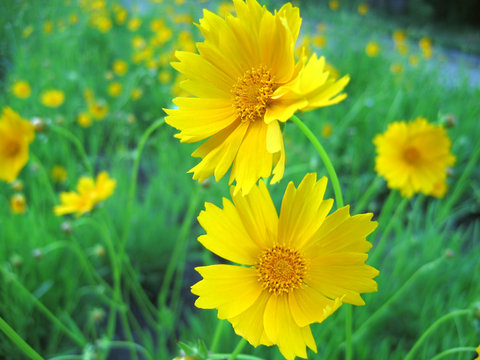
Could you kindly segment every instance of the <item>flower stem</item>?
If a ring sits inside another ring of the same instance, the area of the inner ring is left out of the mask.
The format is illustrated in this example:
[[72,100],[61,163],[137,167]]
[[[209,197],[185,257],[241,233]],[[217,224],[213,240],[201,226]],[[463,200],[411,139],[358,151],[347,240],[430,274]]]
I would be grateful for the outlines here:
[[[217,360],[215,359],[222,360],[229,358],[227,357],[232,355],[231,354],[225,353],[217,353],[213,354],[209,354],[209,359],[212,359]],[[256,356],[250,355],[239,354],[237,357],[238,360],[263,360],[265,359]]]
[[232,353],[231,353],[229,358],[227,359],[229,360],[233,360],[237,359],[237,358],[244,347],[247,343],[247,341],[243,338],[241,338],[241,339]]
[[431,359],[432,360],[439,360],[451,354],[453,354],[461,352],[466,352],[475,353],[476,349],[475,347],[455,347],[457,348],[452,348],[444,351],[438,354]]
[[344,206],[342,193],[339,181],[336,172],[332,163],[327,153],[316,136],[314,134],[297,116],[293,115],[291,119],[300,129],[304,134],[310,141],[317,151],[323,162],[326,168],[333,186],[337,209]]
[[409,360],[414,359],[415,354],[419,348],[424,342],[427,337],[432,333],[442,324],[446,321],[456,317],[461,316],[469,315],[473,312],[469,309],[460,310],[454,311],[443,316],[436,320],[422,335],[413,346],[406,356],[404,360]]
[[32,360],[43,360],[45,359],[41,356],[23,340],[14,329],[10,327],[10,325],[4,321],[2,317],[0,317],[0,329],[18,348]]

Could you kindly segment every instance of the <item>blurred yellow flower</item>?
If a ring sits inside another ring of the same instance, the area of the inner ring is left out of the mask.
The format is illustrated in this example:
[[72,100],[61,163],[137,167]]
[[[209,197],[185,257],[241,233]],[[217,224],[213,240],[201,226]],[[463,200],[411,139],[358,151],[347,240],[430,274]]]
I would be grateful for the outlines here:
[[418,65],[419,61],[419,59],[417,55],[412,55],[409,57],[409,61],[410,65],[414,67]]
[[22,36],[23,38],[27,38],[32,34],[34,29],[32,25],[27,25],[29,26],[26,26],[22,32]]
[[193,17],[189,14],[175,14],[173,18],[173,22],[179,24],[183,23],[186,24],[191,24],[193,21]]
[[362,4],[359,4],[358,9],[358,13],[361,15],[366,15],[368,13],[369,9],[368,4],[364,3],[360,3]]
[[24,195],[19,193],[13,195],[10,199],[10,208],[13,214],[22,214],[26,212],[26,200]]
[[400,42],[395,44],[395,47],[400,54],[403,55],[407,55],[409,50],[407,44],[402,42]]
[[143,93],[143,91],[142,89],[137,87],[138,88],[134,88],[131,93],[131,98],[132,100],[136,100],[142,97]]
[[379,54],[380,50],[380,48],[379,44],[375,41],[371,41],[369,42],[368,42],[365,48],[365,53],[366,51],[367,56],[371,57],[375,57]]
[[121,60],[115,60],[112,67],[113,69],[113,71],[116,75],[121,76],[125,75],[128,69],[128,65],[125,61]]
[[425,118],[420,117],[408,123],[404,121],[391,123],[384,134],[377,135],[373,141],[376,147],[377,155],[375,162],[375,171],[386,179],[388,187],[392,189],[399,189],[404,197],[412,197],[414,193],[421,192],[427,195],[437,194],[436,196],[442,195],[442,187],[445,183],[448,167],[454,165],[455,157],[450,153],[451,142],[443,127],[431,124]]
[[93,178],[85,177],[81,177],[77,183],[76,191],[64,192],[60,193],[60,200],[61,204],[54,207],[54,211],[55,215],[59,216],[72,213],[75,213],[77,217],[82,215],[92,210],[94,206],[112,195],[116,186],[116,181],[110,178],[107,172],[103,171],[97,175],[96,182]]
[[480,360],[480,344],[476,349],[477,354],[475,359],[473,360]]
[[331,10],[336,11],[340,8],[340,2],[337,0],[330,0],[329,2],[329,6]]
[[108,92],[110,96],[114,97],[118,97],[122,92],[122,84],[118,82],[113,82],[109,84],[108,88]]
[[86,128],[91,126],[92,122],[92,120],[89,114],[87,113],[80,113],[77,117],[77,123],[82,127]]
[[143,37],[139,36],[135,36],[132,40],[132,47],[135,49],[141,49],[145,47],[146,43],[145,39]]
[[10,185],[13,190],[17,192],[21,192],[22,191],[24,186],[22,181],[18,179],[17,179],[10,183]]
[[259,179],[269,177],[273,172],[272,183],[278,182],[283,176],[285,165],[285,151],[280,123],[285,123],[296,111],[306,111],[335,104],[345,99],[346,95],[341,93],[349,80],[348,75],[336,81],[329,77],[325,67],[325,59],[314,54],[309,58],[303,57],[296,62],[294,48],[300,28],[301,20],[298,9],[288,3],[273,14],[254,0],[246,2],[235,1],[237,17],[231,16],[226,20],[205,10],[198,26],[205,37],[205,41],[197,44],[200,54],[178,51],[175,56],[180,60],[171,65],[188,78],[181,86],[194,97],[179,97],[172,100],[179,109],[167,109],[166,122],[181,131],[176,136],[182,142],[197,142],[208,139],[191,155],[202,159],[192,170],[193,178],[201,182],[213,174],[218,182],[231,167],[230,182],[236,181],[235,190],[247,194]]
[[33,140],[35,135],[33,127],[30,122],[21,118],[20,115],[7,106],[2,111],[0,118],[0,180],[11,182],[14,181],[22,169],[28,161],[28,149],[29,145]]
[[328,138],[332,135],[333,131],[333,128],[331,124],[329,123],[324,123],[322,127],[321,134],[323,138]]
[[399,29],[399,30],[394,31],[393,35],[392,36],[393,39],[396,44],[400,43],[404,43],[406,39],[406,36],[404,31]]
[[288,185],[278,214],[265,184],[262,180],[246,195],[232,195],[233,203],[224,197],[222,209],[208,202],[197,218],[206,233],[197,239],[204,247],[220,257],[237,265],[224,264],[196,267],[203,279],[191,287],[191,292],[199,297],[194,304],[201,309],[216,309],[218,318],[228,320],[237,334],[245,338],[252,346],[265,345],[277,345],[284,358],[292,360],[296,357],[307,358],[306,346],[316,352],[317,347],[309,325],[323,322],[343,304],[366,305],[360,294],[377,291],[377,284],[374,279],[380,272],[366,263],[368,250],[373,246],[366,238],[377,228],[377,223],[371,220],[373,213],[351,216],[347,205],[328,215],[333,205],[333,199],[324,199],[327,182],[326,176],[317,181],[316,174],[307,174],[297,188],[291,181]]
[[16,97],[24,99],[29,97],[31,93],[31,89],[29,84],[25,81],[15,81],[12,86],[12,91],[13,93]]
[[162,84],[166,84],[170,82],[172,78],[171,72],[167,70],[161,70],[158,74],[158,79]]
[[113,24],[110,18],[105,16],[99,16],[95,21],[95,26],[100,32],[105,33],[109,32],[111,29]]
[[45,106],[55,108],[60,106],[64,103],[65,97],[64,92],[60,90],[55,89],[51,89],[43,92],[41,96],[41,103]]
[[403,72],[403,65],[398,63],[393,63],[392,65],[391,63],[390,69],[391,73],[395,74],[399,74]]
[[130,31],[135,31],[141,26],[142,22],[142,21],[140,18],[136,17],[131,19],[130,19],[127,26]]
[[53,29],[53,22],[51,21],[46,21],[43,26],[43,32],[46,34],[48,34],[52,33]]
[[154,19],[149,23],[151,31],[156,32],[160,31],[165,28],[165,24],[164,20],[160,19]]
[[174,3],[177,5],[181,5],[185,3],[187,1],[185,0],[174,0]]
[[118,25],[122,25],[125,22],[128,15],[128,14],[127,10],[121,7],[119,7],[115,12],[115,20]]
[[67,171],[63,166],[59,165],[55,165],[51,170],[50,172],[50,176],[54,182],[59,183],[64,183],[66,180],[68,175]]
[[422,37],[419,41],[419,46],[422,50],[431,48],[432,47],[432,43],[430,39],[431,38],[426,37]]
[[327,28],[327,25],[325,23],[321,22],[319,23],[318,23],[316,27],[317,31],[321,32],[325,32]]
[[316,34],[312,39],[312,41],[313,45],[319,48],[324,48],[327,42],[327,41],[326,37],[320,34]]
[[98,120],[102,120],[108,115],[109,111],[109,109],[108,104],[102,101],[93,101],[89,103],[88,109],[90,114],[94,119]]
[[75,24],[77,23],[79,19],[77,14],[73,13],[69,15],[69,21],[71,24]]

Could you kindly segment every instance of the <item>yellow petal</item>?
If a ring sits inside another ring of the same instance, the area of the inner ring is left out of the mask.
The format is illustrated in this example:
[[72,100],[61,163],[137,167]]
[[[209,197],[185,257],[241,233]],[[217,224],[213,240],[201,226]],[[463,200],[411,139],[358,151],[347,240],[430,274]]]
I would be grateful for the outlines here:
[[194,285],[191,288],[192,293],[199,296],[195,303],[197,307],[205,309],[218,309],[218,318],[223,319],[234,317],[240,314],[252,306],[258,298],[260,294],[263,290],[258,281],[258,277],[255,269],[228,265],[210,265],[212,266],[197,267],[196,269],[204,279]]

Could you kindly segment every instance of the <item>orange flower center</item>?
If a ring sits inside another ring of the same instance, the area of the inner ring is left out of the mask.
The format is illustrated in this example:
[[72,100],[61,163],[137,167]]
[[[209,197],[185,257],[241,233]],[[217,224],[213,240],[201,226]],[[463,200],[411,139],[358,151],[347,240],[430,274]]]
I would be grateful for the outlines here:
[[408,147],[404,150],[403,155],[404,160],[408,162],[409,163],[413,164],[417,163],[421,156],[419,151],[414,147],[410,146],[411,147]]
[[294,289],[302,287],[306,272],[306,262],[304,258],[299,252],[283,246],[276,246],[266,250],[261,255],[257,264],[258,279],[262,284],[263,288],[276,295],[290,292]]
[[234,106],[238,115],[242,122],[249,121],[254,121],[258,119],[262,119],[265,113],[269,101],[275,89],[274,86],[274,76],[263,65],[257,68],[253,68],[240,77],[233,87],[231,91],[234,96]]
[[21,145],[18,141],[12,140],[7,140],[3,147],[2,151],[5,156],[8,157],[12,158],[16,156],[20,153],[21,149]]

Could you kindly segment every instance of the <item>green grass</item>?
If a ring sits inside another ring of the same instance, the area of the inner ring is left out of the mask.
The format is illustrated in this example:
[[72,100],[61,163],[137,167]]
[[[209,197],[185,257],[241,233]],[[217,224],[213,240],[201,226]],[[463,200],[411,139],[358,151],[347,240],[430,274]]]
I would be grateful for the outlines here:
[[[8,0],[1,18],[2,43],[0,64],[7,67],[1,85],[0,107],[9,106],[26,118],[39,117],[47,123],[45,133],[38,133],[30,149],[32,157],[20,176],[29,210],[21,216],[10,213],[9,198],[14,192],[9,184],[0,182],[0,316],[37,352],[46,358],[70,354],[98,353],[100,359],[107,357],[109,347],[141,346],[155,359],[170,359],[178,353],[177,341],[194,343],[200,338],[210,347],[217,324],[216,311],[197,310],[189,287],[200,279],[193,267],[218,261],[195,240],[203,231],[195,219],[206,201],[220,205],[222,196],[229,197],[227,180],[199,185],[186,173],[198,160],[189,157],[196,144],[180,144],[173,136],[176,130],[164,125],[151,134],[139,158],[136,146],[149,126],[164,116],[163,108],[172,106],[173,83],[161,84],[156,75],[164,69],[177,76],[167,63],[150,70],[145,63],[133,64],[131,40],[138,33],[148,40],[150,19],[163,18],[173,32],[172,38],[156,50],[156,60],[178,48],[176,40],[181,30],[189,30],[197,40],[202,40],[195,26],[172,23],[167,2],[138,11],[143,25],[135,33],[116,23],[105,35],[89,25],[88,15],[72,2],[52,1],[47,3]],[[347,99],[340,104],[298,115],[318,135],[326,122],[333,126],[333,136],[321,140],[336,169],[346,202],[354,213],[372,211],[380,226],[368,239],[374,244],[368,263],[379,269],[378,292],[364,295],[366,306],[353,308],[354,359],[402,359],[431,324],[449,312],[477,307],[480,300],[480,266],[478,261],[480,232],[479,135],[480,87],[471,85],[468,65],[460,64],[454,79],[447,69],[441,48],[434,47],[434,57],[412,68],[407,58],[397,53],[391,41],[392,27],[369,13],[366,18],[349,12],[331,12],[325,4],[318,9],[300,4],[303,23],[301,34],[315,34],[318,21],[326,24],[327,47],[316,50],[342,73],[351,75]],[[394,120],[409,120],[421,115],[438,124],[445,114],[454,114],[459,123],[448,131],[456,161],[445,198],[438,199],[417,195],[409,201],[390,191],[374,171],[375,148],[371,140]],[[73,189],[79,177],[89,173],[81,152],[58,128],[68,131],[80,143],[95,174],[105,169],[117,182],[115,193],[101,208],[82,218],[54,216],[52,208],[59,203],[58,193]],[[288,168],[283,180],[269,189],[277,206],[290,179],[298,184],[307,171],[327,175],[318,153],[292,121],[284,129]],[[441,324],[418,349],[415,359],[428,359],[447,349],[462,346],[478,346],[480,334],[479,317],[460,316]],[[345,306],[323,323],[312,326],[319,352],[308,356],[312,359],[344,359]],[[109,116],[85,129],[76,124],[76,116],[87,107],[82,93],[88,88],[110,105]],[[117,78],[125,90],[118,99],[108,96],[106,74],[116,58],[130,62],[126,76]],[[40,101],[40,93],[49,87],[64,90],[67,101],[57,109],[45,108]],[[226,322],[216,352],[231,353],[240,339]],[[0,334],[0,354],[9,359],[24,359],[24,355],[10,339]],[[242,352],[266,359],[283,359],[276,347],[247,347]],[[14,80],[28,80],[33,92],[28,99],[18,99],[9,91]],[[69,179],[61,185],[53,182],[48,173],[56,164],[66,167]],[[138,180],[129,217],[128,209],[132,170],[135,159],[139,160]],[[190,13],[197,23],[202,7],[189,2],[174,8],[176,13]],[[377,58],[367,58],[363,49],[369,40],[378,41],[382,50]],[[391,63],[403,63],[404,71],[396,76],[389,71]],[[134,101],[128,96],[135,86],[143,89],[143,97]],[[45,21],[53,21],[53,33],[44,35],[42,28]],[[421,54],[414,35],[409,44],[411,53]],[[451,354],[448,359],[472,358],[473,354]],[[30,24],[35,30],[25,39],[22,32]],[[69,23],[71,13],[79,15],[77,24]],[[126,237],[126,254],[121,251],[122,238]],[[207,7],[216,11],[216,3],[206,2]],[[137,120],[132,124],[127,120],[132,113]],[[333,197],[331,184],[326,196]],[[61,230],[71,226],[71,233]]]

